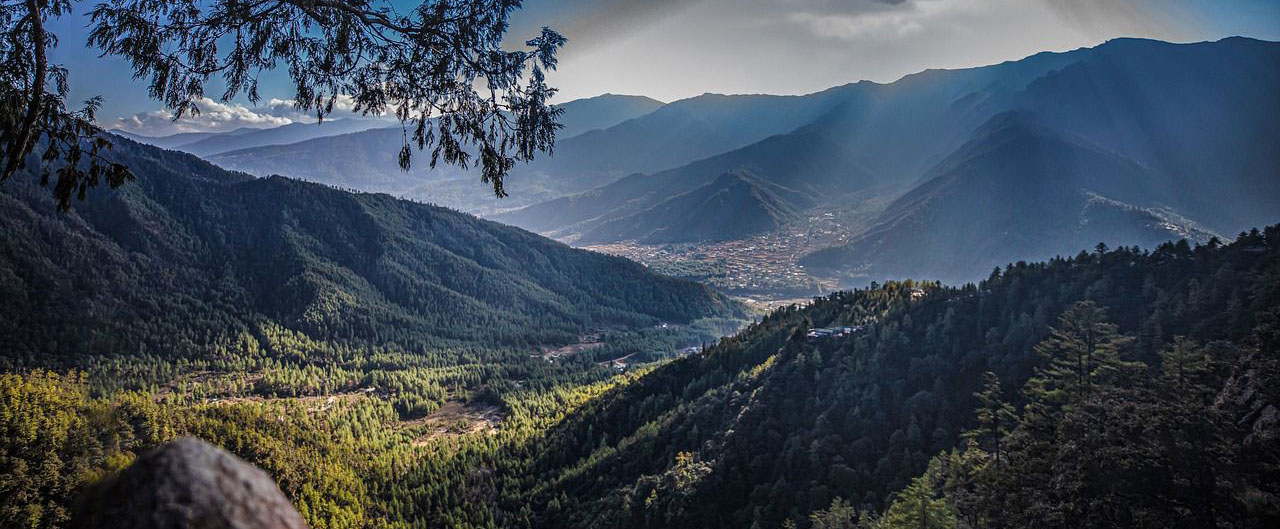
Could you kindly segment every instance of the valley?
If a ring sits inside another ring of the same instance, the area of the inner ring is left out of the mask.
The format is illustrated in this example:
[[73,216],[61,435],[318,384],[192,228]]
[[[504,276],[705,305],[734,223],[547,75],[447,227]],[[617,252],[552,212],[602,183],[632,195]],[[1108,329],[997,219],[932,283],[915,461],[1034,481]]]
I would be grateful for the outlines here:
[[[315,529],[879,529],[1268,528],[1280,523],[1280,100],[1280,42],[1241,37],[1184,43],[1127,37],[980,66],[923,70],[884,82],[862,81],[777,95],[704,93],[667,100],[613,93],[561,102],[550,82],[590,53],[557,64],[554,52],[571,41],[545,27],[522,51],[503,53],[513,4],[444,1],[410,12],[361,4],[308,4],[288,19],[273,16],[296,5],[225,5],[213,22],[252,14],[255,33],[308,20],[302,32],[255,41],[255,54],[326,53],[320,62],[287,63],[303,100],[291,109],[343,116],[317,124],[282,109],[203,97],[208,76],[167,63],[135,68],[156,94],[210,108],[157,125],[153,113],[115,121],[122,128],[104,132],[50,91],[31,104],[75,129],[0,144],[11,161],[0,188],[0,528],[73,529],[97,515],[86,499],[117,483],[160,447],[191,436],[264,472],[298,520]],[[116,35],[146,25],[125,12],[123,29],[99,28],[99,44],[130,54],[170,34]],[[236,69],[259,58],[240,56],[226,63],[228,92],[259,105],[258,79]],[[11,137],[19,98],[0,74],[0,131]],[[851,18],[934,9],[908,0],[857,7]],[[411,22],[429,29],[387,49]],[[136,487],[177,502],[193,495]],[[624,33],[595,16],[584,25]],[[291,48],[314,30],[326,38]],[[335,92],[360,86],[361,99]],[[41,28],[38,15],[16,25]]]
[[702,282],[728,294],[766,303],[824,295],[839,288],[839,281],[833,278],[812,276],[798,261],[811,252],[846,243],[853,228],[837,219],[835,212],[815,213],[775,231],[739,240],[649,245],[632,242],[581,246],[589,250],[629,258],[661,274]]

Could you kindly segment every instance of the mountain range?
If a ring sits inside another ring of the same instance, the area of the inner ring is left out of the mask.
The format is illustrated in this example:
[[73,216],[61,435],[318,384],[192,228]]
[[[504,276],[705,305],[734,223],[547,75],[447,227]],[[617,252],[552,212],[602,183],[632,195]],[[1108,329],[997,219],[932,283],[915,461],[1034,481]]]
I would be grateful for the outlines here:
[[[497,215],[495,219],[569,240],[597,243],[644,239],[649,230],[619,230],[600,226],[651,225],[644,218],[661,215],[662,204],[709,183],[725,172],[748,167],[761,179],[807,196],[817,207],[853,209],[849,201],[883,200],[891,206],[864,219],[847,247],[820,252],[804,262],[854,281],[911,275],[957,280],[973,280],[994,266],[1021,259],[1042,258],[1103,242],[1113,245],[1150,244],[1184,235],[1199,241],[1276,220],[1274,205],[1280,198],[1280,116],[1280,44],[1240,37],[1207,43],[1177,44],[1137,39],[1116,39],[1094,48],[1038,54],[1019,61],[962,70],[929,70],[889,84],[858,83],[795,99],[746,98],[742,117],[789,111],[786,126],[801,124],[729,151],[667,170],[633,174],[601,187]],[[729,231],[710,234],[672,218],[665,232],[704,233],[688,239],[716,240],[743,235]],[[633,142],[625,124],[596,133],[598,145]],[[1058,197],[1066,202],[1052,214],[1062,229],[1046,230],[1040,207]],[[896,246],[932,256],[955,255],[958,263],[914,259],[899,251],[879,251]],[[716,106],[717,97],[705,96],[664,106]],[[936,208],[949,199],[946,220]],[[1102,213],[1119,206],[1126,214]]]
[[[566,103],[555,153],[515,169],[507,181],[511,198],[498,200],[478,189],[475,174],[452,167],[429,168],[421,155],[407,173],[398,167],[395,154],[405,135],[398,127],[353,130],[368,125],[361,121],[202,136],[188,134],[149,141],[198,154],[222,166],[263,176],[280,174],[356,190],[382,192],[468,211],[580,245],[632,242],[639,244],[694,243],[740,239],[804,221],[812,211],[856,211],[843,246],[818,251],[800,261],[813,272],[857,285],[873,279],[910,276],[962,281],[978,278],[994,266],[1017,260],[1043,258],[1097,243],[1149,246],[1181,235],[1200,241],[1276,220],[1273,205],[1280,197],[1280,111],[1280,44],[1241,37],[1180,45],[1140,39],[1116,39],[1092,48],[1036,55],[991,66],[954,70],[927,70],[887,84],[860,82],[801,96],[707,94],[666,104],[645,97],[608,95]],[[293,141],[320,128],[325,136]]]

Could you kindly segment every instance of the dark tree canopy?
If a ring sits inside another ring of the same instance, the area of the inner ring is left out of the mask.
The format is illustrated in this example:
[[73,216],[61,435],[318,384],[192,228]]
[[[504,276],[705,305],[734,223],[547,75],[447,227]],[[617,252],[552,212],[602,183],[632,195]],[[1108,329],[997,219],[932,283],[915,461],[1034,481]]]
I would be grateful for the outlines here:
[[[259,77],[266,71],[287,72],[295,87],[295,104],[323,121],[340,97],[350,97],[357,112],[375,114],[394,113],[406,127],[399,162],[407,171],[415,149],[429,150],[432,167],[440,162],[481,169],[482,181],[492,185],[495,196],[505,196],[503,178],[515,164],[552,150],[560,111],[547,103],[556,90],[546,84],[545,71],[556,68],[556,54],[567,39],[547,28],[526,43],[526,49],[511,51],[502,48],[510,14],[521,6],[520,0],[429,0],[404,13],[390,3],[361,0],[108,0],[92,8],[89,46],[131,62],[136,78],[148,80],[150,95],[174,111],[176,117],[197,113],[211,81],[225,88],[217,97],[225,102],[240,95],[255,103],[260,100]],[[44,30],[46,20],[69,13],[74,3],[68,0],[5,0],[0,6],[0,20],[7,38],[0,48],[5,67],[1,76],[0,159],[4,164],[3,180],[13,175],[37,145],[42,145],[46,180],[55,164],[58,180],[55,190],[61,208],[104,178],[114,187],[132,177],[125,167],[102,158],[110,146],[92,122],[96,99],[74,114],[65,109],[67,71],[47,64],[46,51],[58,41]]]
[[123,165],[106,160],[103,155],[111,146],[93,123],[94,112],[101,102],[96,98],[86,102],[79,111],[68,111],[65,100],[68,89],[68,73],[64,68],[48,63],[47,49],[57,44],[56,37],[45,30],[44,24],[47,19],[69,13],[73,4],[68,0],[0,1],[0,26],[3,36],[0,40],[0,181],[7,180],[27,163],[27,158],[39,146],[41,184],[47,184],[51,174],[57,177],[54,192],[62,209],[68,209],[72,194],[83,198],[88,188],[97,185],[104,179],[114,188],[132,177]]

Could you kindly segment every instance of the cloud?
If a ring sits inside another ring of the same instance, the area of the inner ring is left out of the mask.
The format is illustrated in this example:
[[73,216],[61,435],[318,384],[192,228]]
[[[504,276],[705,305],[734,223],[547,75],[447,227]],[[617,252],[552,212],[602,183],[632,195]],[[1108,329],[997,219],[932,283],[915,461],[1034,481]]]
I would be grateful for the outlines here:
[[[172,112],[167,110],[153,110],[119,118],[112,122],[105,124],[105,128],[149,136],[162,136],[179,133],[194,132],[223,132],[245,127],[252,128],[271,128],[298,122],[316,122],[316,115],[296,109],[293,100],[273,98],[258,107],[250,107],[236,103],[224,103],[203,97],[197,104],[200,111],[199,115],[188,115],[174,122]],[[338,97],[332,113],[326,119],[357,116],[352,98],[344,95]]]
[[[264,106],[254,109],[277,117],[287,117],[299,121],[315,121],[315,111],[302,111],[295,107],[295,100],[272,98]],[[364,113],[355,111],[355,100],[350,96],[344,94],[337,96],[332,109],[332,113],[325,119],[360,116]]]
[[863,0],[852,2],[822,1],[802,4],[788,3],[793,10],[780,18],[800,27],[812,35],[822,39],[837,40],[891,40],[904,38],[922,32],[941,10],[939,1],[921,0]]
[[207,98],[203,98],[196,103],[200,111],[198,115],[189,115],[175,121],[171,111],[157,110],[137,113],[131,116],[119,118],[113,122],[106,125],[106,128],[121,130],[142,135],[157,136],[188,132],[222,132],[244,127],[255,128],[269,128],[285,125],[296,121],[292,118],[255,110],[240,104],[223,103]]
[[831,15],[820,15],[809,13],[793,13],[787,19],[809,28],[812,33],[821,38],[832,39],[851,40],[861,38],[889,39],[906,37],[919,32],[924,29],[922,22],[915,17],[898,13],[847,16]]

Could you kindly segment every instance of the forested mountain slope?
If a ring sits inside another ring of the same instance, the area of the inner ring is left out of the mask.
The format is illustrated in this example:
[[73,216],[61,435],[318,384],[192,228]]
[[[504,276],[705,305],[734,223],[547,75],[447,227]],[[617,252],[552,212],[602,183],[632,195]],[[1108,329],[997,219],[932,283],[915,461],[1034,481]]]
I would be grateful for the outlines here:
[[[1128,247],[1008,267],[980,283],[957,287],[900,282],[821,298],[808,307],[784,309],[698,355],[664,367],[597,400],[549,432],[534,453],[533,473],[526,480],[538,527],[849,527],[858,522],[852,510],[877,515],[937,453],[960,446],[962,432],[980,424],[974,413],[988,371],[1008,390],[1001,396],[1019,407],[1036,398],[1016,393],[1033,375],[1044,378],[1056,356],[1042,352],[1052,326],[1073,333],[1059,317],[1083,300],[1102,311],[1092,324],[1102,333],[1114,321],[1114,353],[1139,380],[1159,380],[1163,359],[1178,337],[1190,344],[1218,343],[1206,353],[1216,367],[1206,390],[1235,396],[1226,377],[1251,377],[1255,388],[1277,383],[1275,369],[1259,371],[1260,361],[1274,367],[1277,350],[1256,338],[1280,327],[1280,226],[1241,235],[1232,245],[1168,243],[1150,252]],[[1151,459],[1149,469],[1137,475],[1083,464],[1091,458],[1063,459],[1055,476],[1078,476],[1086,483],[1114,482],[1105,489],[1072,489],[1076,503],[1112,506],[1125,501],[1105,491],[1128,490],[1167,521],[1199,519],[1177,516],[1178,509],[1214,509],[1223,525],[1260,528],[1273,512],[1278,491],[1266,483],[1279,467],[1275,451],[1248,449],[1255,462],[1248,467],[1222,467],[1212,496],[1199,498],[1169,481],[1142,479],[1174,472],[1184,457],[1209,456],[1214,449],[1206,445],[1170,459]],[[1132,448],[1172,454],[1120,432],[1092,448],[1112,459]],[[1245,446],[1252,418],[1239,431],[1232,421],[1203,423],[1208,433],[1230,446]],[[921,522],[903,522],[921,505],[910,502],[895,505],[876,526],[867,518],[860,527],[919,527]],[[1223,397],[1211,413],[1254,417],[1265,401]],[[1063,527],[1095,522],[1045,503],[1042,523]],[[806,338],[810,327],[855,325],[851,337]],[[842,518],[841,525],[818,525],[825,517]],[[1206,414],[1178,412],[1187,421]],[[928,503],[927,513],[950,506]]]
[[275,348],[283,335],[351,347],[392,346],[412,351],[451,345],[520,346],[573,343],[585,332],[624,326],[644,326],[734,313],[737,306],[703,286],[656,275],[628,260],[577,250],[532,234],[453,211],[373,194],[355,194],[284,178],[257,179],[217,168],[192,156],[118,140],[117,152],[139,178],[119,190],[97,192],[67,215],[57,212],[34,177],[15,178],[0,188],[0,213],[7,233],[0,245],[0,305],[5,363],[48,365],[93,355],[138,354],[166,357],[212,354],[221,349]]

